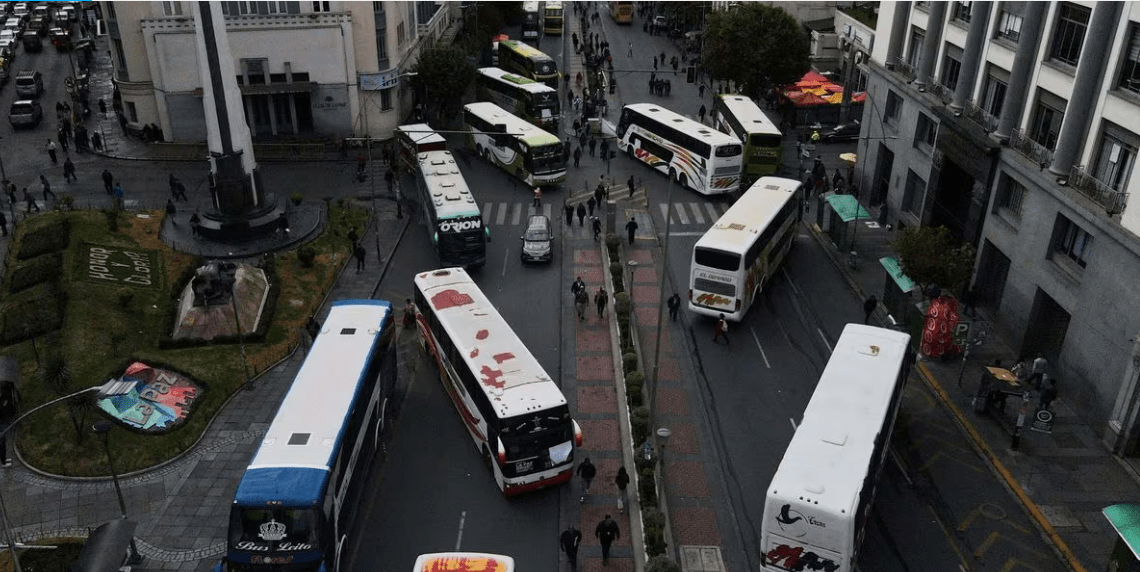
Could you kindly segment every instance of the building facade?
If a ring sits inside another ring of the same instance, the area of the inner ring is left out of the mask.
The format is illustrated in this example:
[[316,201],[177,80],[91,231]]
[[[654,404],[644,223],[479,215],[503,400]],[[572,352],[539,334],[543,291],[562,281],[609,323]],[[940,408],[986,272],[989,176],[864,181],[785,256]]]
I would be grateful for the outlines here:
[[1140,140],[1140,2],[1048,2],[881,2],[871,60],[864,62],[869,82],[859,151],[861,200],[887,211],[887,220],[896,225],[941,225],[979,249],[973,282],[979,305],[988,309],[996,327],[1022,356],[1047,358],[1061,394],[1093,426],[1103,429],[1105,445],[1123,456],[1137,454],[1140,359],[1140,309],[1136,304],[1140,274],[1140,208],[1129,195],[1140,188],[1134,167]]
[[[461,11],[458,3],[427,1],[364,2],[228,1],[213,3],[223,14],[246,116],[254,141],[315,140],[349,137],[387,138],[417,104],[406,75],[417,61],[420,53],[458,31]],[[110,42],[115,80],[127,126],[137,129],[150,124],[158,125],[165,141],[196,142],[206,138],[202,98],[203,78],[199,77],[191,3],[182,1],[102,2]]]

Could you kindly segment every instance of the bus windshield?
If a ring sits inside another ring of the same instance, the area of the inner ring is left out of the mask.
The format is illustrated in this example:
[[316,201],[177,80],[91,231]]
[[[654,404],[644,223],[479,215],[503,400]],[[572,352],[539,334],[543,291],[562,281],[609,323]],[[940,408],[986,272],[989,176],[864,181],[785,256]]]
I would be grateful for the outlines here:
[[740,263],[740,256],[734,253],[713,249],[701,247],[697,247],[694,251],[694,263],[698,265],[724,271],[732,272],[738,270]]
[[553,113],[558,113],[559,103],[558,92],[550,92],[536,93],[532,94],[534,107],[542,112],[542,116],[546,117]]
[[242,551],[252,551],[265,554],[319,550],[319,518],[318,509],[306,508],[283,508],[247,507],[235,506],[231,511],[231,520],[229,528],[229,544],[232,549]]
[[483,240],[486,232],[480,227],[476,230],[471,230],[460,232],[441,232],[439,235],[439,244],[440,254],[444,256],[455,256],[471,252],[477,252],[482,254],[484,246]]
[[742,151],[742,146],[738,145],[722,145],[716,148],[715,157],[733,157],[741,155]]
[[551,448],[571,441],[573,437],[571,418],[568,407],[564,405],[539,412],[502,419],[500,427],[500,438],[506,450],[507,459],[522,459],[547,454]]
[[782,143],[782,136],[778,135],[764,134],[752,134],[749,139],[749,144],[758,147],[774,147],[778,148]]
[[562,155],[562,142],[532,148],[528,158],[528,168],[531,172],[536,174],[560,171],[565,169],[565,164]]

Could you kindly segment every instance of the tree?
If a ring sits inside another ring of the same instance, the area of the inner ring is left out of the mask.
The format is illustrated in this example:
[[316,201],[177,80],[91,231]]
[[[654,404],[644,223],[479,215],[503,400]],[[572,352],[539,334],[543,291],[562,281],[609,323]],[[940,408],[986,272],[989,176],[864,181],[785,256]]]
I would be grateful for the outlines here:
[[702,28],[705,16],[713,11],[712,2],[708,1],[682,1],[678,2],[663,2],[664,14],[671,24],[685,31]]
[[965,291],[972,273],[976,252],[970,244],[956,241],[945,227],[908,227],[892,244],[899,257],[901,268],[921,289],[925,293],[930,285],[937,285],[952,292],[960,293]]
[[[53,352],[47,356],[45,362],[38,371],[39,381],[61,397],[75,392],[71,386],[73,378],[67,358],[60,353]],[[86,426],[87,415],[95,410],[89,395],[77,395],[65,401],[71,423],[76,433],[76,443],[81,445],[87,433]]]
[[703,40],[702,65],[716,79],[731,80],[744,86],[743,93],[756,98],[770,87],[790,84],[803,75],[809,68],[810,39],[807,33],[794,18],[782,9],[759,3],[743,2],[730,9],[711,12],[708,17]]
[[413,70],[417,73],[412,83],[423,97],[422,103],[429,112],[433,108],[442,114],[457,111],[465,93],[474,80],[476,68],[463,51],[453,47],[423,50]]

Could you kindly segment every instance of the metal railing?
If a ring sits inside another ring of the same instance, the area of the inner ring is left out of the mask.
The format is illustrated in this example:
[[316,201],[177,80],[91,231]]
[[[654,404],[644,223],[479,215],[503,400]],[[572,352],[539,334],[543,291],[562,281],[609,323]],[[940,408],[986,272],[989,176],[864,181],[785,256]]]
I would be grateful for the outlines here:
[[904,77],[909,81],[913,81],[917,75],[915,66],[904,58],[900,56],[895,59],[894,66],[895,73],[898,73]]
[[1042,169],[1051,164],[1053,160],[1053,151],[1052,151],[1032,140],[1021,129],[1013,129],[1010,139],[1009,146],[1037,164]]
[[944,105],[948,104],[953,100],[954,90],[944,85],[937,81],[932,77],[929,82],[927,91],[940,99]]
[[997,129],[998,123],[998,119],[992,115],[987,111],[979,106],[974,102],[967,102],[963,114],[964,116],[980,126],[988,133],[992,133]]
[[1129,193],[1119,191],[1104,183],[1087,171],[1086,167],[1077,165],[1071,168],[1069,182],[1069,186],[1103,207],[1110,216],[1122,213],[1127,203]]

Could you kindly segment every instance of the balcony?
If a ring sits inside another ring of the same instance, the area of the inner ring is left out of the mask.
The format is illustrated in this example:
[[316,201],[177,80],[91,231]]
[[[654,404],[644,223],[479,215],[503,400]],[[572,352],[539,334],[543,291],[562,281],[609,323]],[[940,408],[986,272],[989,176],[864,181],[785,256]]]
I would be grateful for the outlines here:
[[1053,162],[1053,151],[1039,144],[1031,139],[1020,129],[1013,129],[1009,143],[1009,146],[1038,165],[1042,170]]
[[895,72],[903,76],[909,82],[914,80],[917,75],[915,66],[902,57],[898,57],[893,64],[893,68]]
[[991,133],[997,130],[998,119],[985,110],[973,102],[968,102],[963,112],[963,116],[982,127],[987,133]]
[[1114,189],[1100,181],[1092,175],[1082,166],[1075,166],[1071,169],[1068,185],[1104,208],[1110,216],[1121,214],[1126,206],[1129,194]]
[[954,90],[938,82],[935,78],[928,78],[928,84],[927,91],[940,99],[943,105],[947,105],[953,100]]

